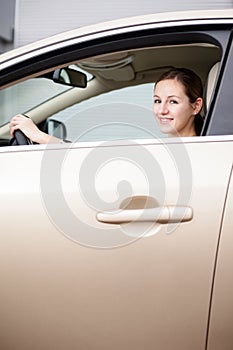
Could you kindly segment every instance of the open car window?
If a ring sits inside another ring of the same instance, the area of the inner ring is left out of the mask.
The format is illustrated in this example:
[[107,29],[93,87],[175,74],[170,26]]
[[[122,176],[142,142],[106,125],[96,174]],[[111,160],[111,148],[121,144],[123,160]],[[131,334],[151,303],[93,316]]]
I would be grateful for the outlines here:
[[[222,55],[222,49],[216,44],[205,42],[196,42],[174,45],[164,45],[127,50],[90,57],[83,60],[78,60],[75,64],[79,69],[85,72],[88,77],[87,86],[83,88],[75,87],[71,88],[40,76],[23,81],[0,91],[1,111],[1,125],[6,124],[15,114],[22,113],[27,114],[44,131],[59,137],[67,139],[72,142],[121,140],[126,139],[148,139],[167,136],[160,132],[153,114],[153,88],[156,81],[161,74],[173,67],[183,67],[191,69],[199,75],[204,87],[204,106],[202,112],[203,117],[207,113],[215,83]],[[62,123],[65,132],[61,135],[56,123]],[[0,134],[5,137],[8,130],[6,128]]]

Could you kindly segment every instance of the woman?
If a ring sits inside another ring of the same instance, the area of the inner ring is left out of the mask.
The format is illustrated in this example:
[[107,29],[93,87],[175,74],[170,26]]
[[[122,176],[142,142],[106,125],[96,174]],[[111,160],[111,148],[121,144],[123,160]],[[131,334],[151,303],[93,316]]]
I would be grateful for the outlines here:
[[[195,73],[188,69],[182,68],[176,68],[168,71],[161,76],[156,83],[154,90],[154,113],[159,125],[161,132],[169,135],[167,136],[195,136],[200,134],[203,124],[203,119],[199,113],[201,112],[203,102],[202,98],[203,90],[202,84],[200,79]],[[63,141],[43,132],[35,125],[31,119],[19,114],[11,119],[10,128],[12,138],[15,130],[20,129],[29,138],[36,143],[59,143]]]
[[203,89],[201,79],[191,70],[184,68],[174,68],[163,74],[157,81],[154,88],[154,102],[153,111],[159,126],[162,133],[166,133],[169,137],[178,136],[195,136],[200,135],[203,124],[203,119],[200,113],[203,103],[202,94],[203,96]]

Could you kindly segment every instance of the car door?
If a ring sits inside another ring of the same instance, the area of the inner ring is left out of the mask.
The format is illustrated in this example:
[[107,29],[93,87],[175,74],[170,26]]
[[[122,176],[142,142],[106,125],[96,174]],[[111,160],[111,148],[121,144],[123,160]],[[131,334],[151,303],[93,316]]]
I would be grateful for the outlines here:
[[[229,135],[219,127],[219,110],[224,104],[228,109],[223,114],[224,121],[229,115],[231,100],[224,92],[229,86],[231,64],[227,54],[224,58],[227,68],[222,64],[217,84],[216,99],[212,99],[204,135],[200,137],[166,139],[156,138],[130,140],[65,143],[61,144],[0,147],[1,172],[0,176],[1,216],[0,271],[2,284],[0,293],[1,307],[1,320],[0,343],[4,349],[113,349],[206,349],[219,240],[232,167],[232,123],[228,117]],[[24,68],[17,67],[16,74]]]
[[45,152],[41,145],[35,149],[24,146],[1,153],[1,257],[1,308],[2,322],[1,343],[10,349],[43,348],[71,349],[78,344],[79,348],[124,349],[155,349],[205,348],[206,335],[215,259],[232,157],[232,141],[218,137],[194,138],[181,142],[159,143],[159,142],[89,145],[81,146],[77,144],[71,148],[53,146]]

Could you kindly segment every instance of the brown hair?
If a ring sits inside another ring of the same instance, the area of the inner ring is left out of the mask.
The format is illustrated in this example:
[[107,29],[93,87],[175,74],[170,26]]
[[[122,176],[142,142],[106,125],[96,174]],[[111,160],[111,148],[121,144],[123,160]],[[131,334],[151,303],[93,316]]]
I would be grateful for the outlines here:
[[[188,96],[190,103],[194,103],[197,99],[198,98],[203,96],[203,86],[200,78],[196,73],[189,69],[185,68],[173,68],[168,71],[162,74],[156,83],[157,83],[163,80],[174,79],[178,81],[184,86],[185,94]],[[200,135],[203,126],[204,120],[204,119],[199,112],[195,117],[194,120],[194,124],[196,135]]]

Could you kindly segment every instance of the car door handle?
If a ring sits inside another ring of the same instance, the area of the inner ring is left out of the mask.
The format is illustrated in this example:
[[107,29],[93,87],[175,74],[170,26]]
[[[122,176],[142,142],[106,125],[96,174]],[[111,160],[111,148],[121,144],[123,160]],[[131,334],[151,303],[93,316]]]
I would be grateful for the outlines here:
[[141,222],[151,221],[163,224],[170,223],[175,223],[184,222],[192,220],[193,216],[193,211],[191,207],[181,206],[165,206],[163,207],[150,208],[140,209],[132,209],[120,210],[105,212],[101,212],[97,213],[97,220],[100,222],[114,224],[120,224],[132,222],[132,221]]

